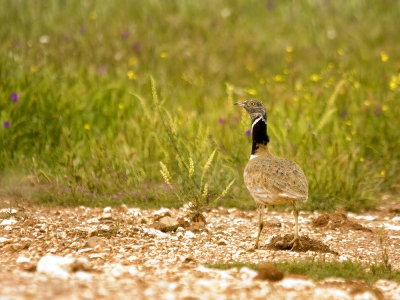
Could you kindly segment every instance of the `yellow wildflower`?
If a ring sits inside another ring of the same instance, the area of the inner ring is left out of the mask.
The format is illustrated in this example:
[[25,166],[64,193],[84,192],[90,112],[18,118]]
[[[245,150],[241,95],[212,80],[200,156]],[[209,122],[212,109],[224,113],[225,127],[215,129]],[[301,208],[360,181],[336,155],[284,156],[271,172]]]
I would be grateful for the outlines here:
[[320,81],[322,79],[320,75],[316,74],[312,74],[314,75],[311,75],[310,79],[311,81],[316,82]]
[[292,48],[294,47],[289,46],[287,47],[286,48],[286,52],[291,53],[292,53],[294,49]]
[[382,51],[380,54],[380,55],[382,62],[386,62],[388,59],[389,58],[386,52]]
[[127,72],[127,75],[130,80],[135,80],[137,79],[136,75],[134,71],[131,70]]
[[284,77],[282,75],[278,74],[279,75],[276,75],[273,77],[273,81],[276,82],[284,82]]
[[98,16],[96,11],[92,11],[91,13],[90,11],[89,18],[92,20],[96,20]]
[[131,66],[135,65],[137,62],[137,58],[135,57],[131,57],[128,61],[128,65]]
[[257,93],[256,89],[248,88],[246,88],[244,89],[247,94],[248,92],[248,94],[253,96],[257,94]]

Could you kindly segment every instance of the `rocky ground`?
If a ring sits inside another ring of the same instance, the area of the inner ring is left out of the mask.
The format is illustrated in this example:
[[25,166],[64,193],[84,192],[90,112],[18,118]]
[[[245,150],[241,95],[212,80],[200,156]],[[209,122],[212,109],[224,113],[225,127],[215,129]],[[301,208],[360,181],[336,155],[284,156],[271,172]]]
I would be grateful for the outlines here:
[[285,241],[292,232],[293,216],[288,212],[270,212],[265,215],[266,223],[260,241],[260,249],[252,252],[248,251],[255,238],[257,226],[257,213],[253,211],[240,211],[236,209],[215,209],[205,214],[207,224],[190,222],[185,217],[187,212],[186,208],[179,209],[143,210],[123,206],[117,209],[99,209],[83,207],[73,208],[42,208],[36,207],[0,210],[0,299],[226,299],[400,299],[400,284],[381,279],[373,285],[361,282],[351,282],[333,278],[317,282],[304,277],[287,274],[282,279],[264,280],[263,275],[247,268],[233,269],[225,271],[207,268],[205,264],[220,262],[250,262],[260,264],[268,262],[299,260],[309,258],[331,260],[350,260],[371,263],[382,259],[380,241],[382,234],[381,227],[385,226],[384,239],[393,269],[400,269],[400,253],[395,250],[400,248],[400,218],[396,209],[386,209],[360,214],[338,212],[330,215],[302,212],[299,217],[303,247],[294,251],[286,250]]

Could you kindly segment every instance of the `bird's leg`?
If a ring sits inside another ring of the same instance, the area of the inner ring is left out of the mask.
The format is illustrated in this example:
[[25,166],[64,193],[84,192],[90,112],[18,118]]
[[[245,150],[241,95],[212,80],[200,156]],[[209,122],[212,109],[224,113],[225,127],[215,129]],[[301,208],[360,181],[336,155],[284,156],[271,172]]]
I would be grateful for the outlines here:
[[298,235],[299,230],[298,225],[298,218],[299,214],[295,203],[293,203],[293,212],[295,219],[295,220],[294,239],[288,244],[293,246],[292,247],[291,250],[298,246],[302,247],[302,245]]
[[259,218],[258,231],[254,247],[252,248],[251,249],[251,250],[255,250],[258,249],[258,245],[260,236],[263,228],[263,220],[265,205],[258,205]]

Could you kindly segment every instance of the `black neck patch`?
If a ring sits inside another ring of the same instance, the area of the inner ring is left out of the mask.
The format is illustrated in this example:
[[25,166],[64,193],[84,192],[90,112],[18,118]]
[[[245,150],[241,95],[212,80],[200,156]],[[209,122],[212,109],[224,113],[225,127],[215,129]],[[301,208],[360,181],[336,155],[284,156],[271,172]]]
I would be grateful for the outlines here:
[[254,155],[258,149],[260,145],[267,145],[269,142],[269,137],[267,134],[267,130],[266,115],[265,118],[260,116],[260,117],[253,120],[252,121],[252,155]]

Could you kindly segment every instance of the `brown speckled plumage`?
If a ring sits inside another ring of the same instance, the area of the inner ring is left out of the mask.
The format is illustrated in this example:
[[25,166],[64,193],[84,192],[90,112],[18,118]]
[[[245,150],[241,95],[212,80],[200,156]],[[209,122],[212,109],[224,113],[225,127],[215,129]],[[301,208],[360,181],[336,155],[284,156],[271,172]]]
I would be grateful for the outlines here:
[[245,101],[234,104],[245,108],[250,115],[252,123],[252,154],[249,161],[244,170],[244,181],[247,188],[257,204],[259,215],[259,229],[255,244],[253,249],[258,249],[258,242],[263,226],[263,215],[266,205],[286,204],[290,204],[293,208],[295,219],[295,231],[294,238],[292,242],[293,248],[300,243],[298,236],[298,212],[296,205],[296,201],[307,201],[308,197],[308,186],[306,178],[301,168],[294,162],[285,158],[278,157],[270,153],[267,146],[269,142],[269,138],[267,134],[267,117],[265,107],[259,100],[253,99],[249,99]]
[[290,160],[272,155],[265,146],[256,152],[257,156],[251,159],[246,166],[244,172],[244,181],[246,186],[257,204],[264,205],[272,205],[290,203],[294,200],[306,201],[308,197],[308,190],[306,178],[301,168],[294,162]]

